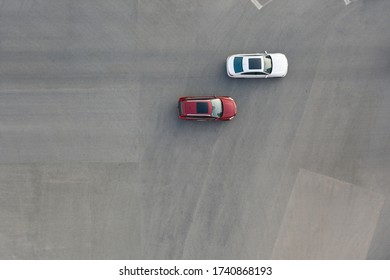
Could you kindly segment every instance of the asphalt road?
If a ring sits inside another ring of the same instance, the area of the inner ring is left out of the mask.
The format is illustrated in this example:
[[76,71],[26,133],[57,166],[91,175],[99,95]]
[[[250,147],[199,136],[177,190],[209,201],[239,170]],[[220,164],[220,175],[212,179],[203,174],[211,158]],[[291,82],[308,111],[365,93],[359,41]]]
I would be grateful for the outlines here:
[[[257,1],[263,6],[259,10],[251,0],[188,1],[60,0],[0,0],[0,259],[390,259],[390,253],[390,40],[390,2],[386,0],[368,1],[319,0]],[[229,54],[264,51],[285,53],[289,61],[289,72],[284,79],[236,80],[226,77],[225,60]],[[180,95],[231,95],[237,101],[238,115],[233,121],[221,123],[186,122],[178,120],[176,105]]]

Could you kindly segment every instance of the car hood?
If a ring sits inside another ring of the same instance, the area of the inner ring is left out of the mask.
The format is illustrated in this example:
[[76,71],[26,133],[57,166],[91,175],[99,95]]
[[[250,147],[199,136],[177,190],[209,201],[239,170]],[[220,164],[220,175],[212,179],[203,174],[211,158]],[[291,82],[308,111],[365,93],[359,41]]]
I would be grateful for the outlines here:
[[237,112],[236,105],[235,101],[233,99],[226,97],[224,97],[220,99],[223,103],[223,113],[222,118],[230,118],[235,116]]
[[271,56],[272,60],[272,73],[268,76],[271,77],[285,77],[288,71],[288,61],[285,55],[280,53],[276,53],[274,54],[268,54]]

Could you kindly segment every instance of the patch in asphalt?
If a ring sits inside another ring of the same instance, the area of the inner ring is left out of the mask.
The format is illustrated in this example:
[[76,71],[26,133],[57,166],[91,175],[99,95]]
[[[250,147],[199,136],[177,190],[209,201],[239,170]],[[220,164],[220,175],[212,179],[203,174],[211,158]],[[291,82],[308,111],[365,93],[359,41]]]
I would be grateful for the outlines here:
[[298,173],[273,252],[272,259],[365,259],[371,242],[384,201],[384,196],[363,188],[306,170],[302,169]]

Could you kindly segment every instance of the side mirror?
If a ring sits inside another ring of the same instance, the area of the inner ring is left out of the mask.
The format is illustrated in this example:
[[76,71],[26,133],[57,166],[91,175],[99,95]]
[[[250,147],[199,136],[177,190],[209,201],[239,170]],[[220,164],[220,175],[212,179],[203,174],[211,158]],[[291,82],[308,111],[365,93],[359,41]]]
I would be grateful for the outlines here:
[[266,75],[265,78],[268,78],[268,75]]

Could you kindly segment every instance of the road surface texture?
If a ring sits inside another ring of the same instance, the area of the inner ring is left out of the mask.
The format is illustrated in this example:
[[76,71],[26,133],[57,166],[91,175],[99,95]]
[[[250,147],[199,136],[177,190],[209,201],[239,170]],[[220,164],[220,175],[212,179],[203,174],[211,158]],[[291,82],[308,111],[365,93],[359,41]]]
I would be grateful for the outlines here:
[[[390,1],[294,0],[251,1],[247,0],[192,1],[188,0],[140,1],[132,0],[0,0],[0,259],[390,259]],[[262,52],[284,52],[289,60],[289,72],[284,79],[236,80],[226,77],[225,58],[234,53]],[[180,121],[177,116],[177,100],[181,95],[230,95],[237,101],[238,115],[232,122],[212,123]]]

